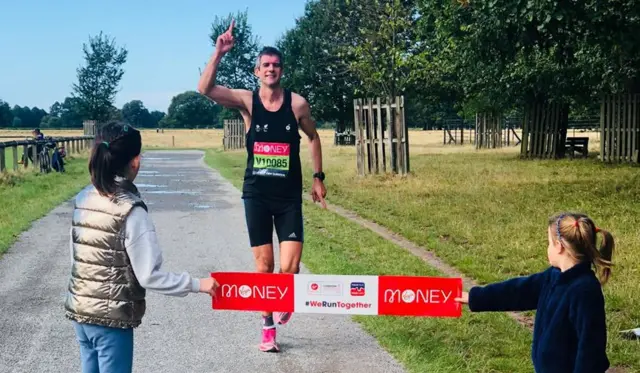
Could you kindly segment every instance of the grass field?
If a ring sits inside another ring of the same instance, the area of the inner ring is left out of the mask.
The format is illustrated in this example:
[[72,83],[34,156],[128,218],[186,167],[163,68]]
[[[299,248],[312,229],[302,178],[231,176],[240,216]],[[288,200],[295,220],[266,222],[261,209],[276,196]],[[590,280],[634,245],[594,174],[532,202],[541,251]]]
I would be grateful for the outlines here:
[[45,215],[62,202],[74,196],[82,187],[90,182],[86,169],[86,155],[69,155],[66,161],[66,173],[62,174],[55,172],[45,175],[27,170],[20,170],[19,172],[0,175],[0,217],[0,255],[5,252],[15,241],[20,233],[28,228],[31,222]]
[[[353,210],[363,217],[376,222],[435,252],[440,258],[481,283],[496,281],[541,270],[546,267],[546,224],[548,216],[563,210],[583,211],[593,217],[598,225],[611,231],[616,239],[615,266],[612,279],[605,289],[610,344],[608,352],[613,365],[628,367],[630,371],[640,371],[640,343],[619,339],[618,331],[640,326],[640,310],[638,299],[640,292],[640,252],[636,249],[639,245],[640,178],[636,167],[602,165],[596,160],[524,161],[517,158],[518,148],[475,152],[471,147],[447,146],[429,145],[428,133],[412,132],[415,146],[411,148],[412,174],[405,178],[382,175],[358,178],[355,169],[355,149],[351,147],[333,148],[332,142],[324,137],[324,168],[327,175],[328,201]],[[241,151],[227,152],[209,151],[209,157],[216,167],[226,168],[231,178],[240,178],[246,155]],[[489,330],[503,330],[507,334],[494,336],[484,341],[513,339],[513,344],[527,349],[527,341],[519,336],[513,320],[499,319]],[[324,229],[324,236],[339,237],[353,243],[352,250],[363,250],[361,245],[348,238],[355,235],[349,227],[335,231]],[[316,263],[316,267],[329,272],[344,266],[357,269],[359,264],[353,264],[348,252],[335,265]],[[313,225],[333,219],[342,223],[339,217],[320,214],[313,209],[307,209],[309,224]],[[306,146],[302,153],[308,191],[311,170]],[[480,315],[469,316],[472,322],[486,322],[494,316]],[[374,271],[389,263],[379,263],[365,269]],[[412,340],[421,340],[423,331],[416,332]],[[391,259],[395,261],[399,254],[395,253],[384,256]],[[520,369],[503,368],[496,371],[514,372]],[[597,149],[597,142],[592,140],[592,150]],[[413,323],[417,320],[403,320],[399,323]],[[525,372],[532,369],[520,366]],[[399,273],[407,273],[399,266]]]

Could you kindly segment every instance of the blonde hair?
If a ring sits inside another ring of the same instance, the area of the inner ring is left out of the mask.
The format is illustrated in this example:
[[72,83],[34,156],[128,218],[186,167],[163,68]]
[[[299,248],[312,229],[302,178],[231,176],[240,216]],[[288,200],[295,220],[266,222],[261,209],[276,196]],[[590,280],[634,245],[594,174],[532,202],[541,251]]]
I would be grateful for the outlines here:
[[[612,235],[608,231],[598,228],[590,217],[584,214],[572,213],[563,213],[550,217],[549,225],[552,229],[552,235],[555,242],[560,242],[570,255],[579,261],[588,260],[594,264],[601,284],[605,284],[611,275],[613,248],[614,250],[614,240]],[[598,233],[604,235],[598,249],[596,243]]]

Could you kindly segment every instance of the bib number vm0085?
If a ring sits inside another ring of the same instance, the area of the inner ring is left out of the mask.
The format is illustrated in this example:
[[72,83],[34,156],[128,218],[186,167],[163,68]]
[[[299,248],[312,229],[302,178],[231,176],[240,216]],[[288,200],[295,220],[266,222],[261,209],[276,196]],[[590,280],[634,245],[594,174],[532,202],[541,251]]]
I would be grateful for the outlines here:
[[290,148],[290,144],[270,142],[255,142],[253,150],[253,175],[277,177],[286,177],[289,170]]

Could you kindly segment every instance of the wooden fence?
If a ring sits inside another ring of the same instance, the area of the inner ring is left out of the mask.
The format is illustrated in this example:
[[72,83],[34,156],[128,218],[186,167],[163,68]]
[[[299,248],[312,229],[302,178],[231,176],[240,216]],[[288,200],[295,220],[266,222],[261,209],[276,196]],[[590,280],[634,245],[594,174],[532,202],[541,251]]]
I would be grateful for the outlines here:
[[398,96],[394,98],[354,99],[354,118],[356,134],[357,171],[359,175],[385,173],[389,171],[404,175],[410,172],[408,131],[405,124],[404,109],[404,97]]
[[602,99],[600,120],[601,134],[600,153],[602,161],[607,162],[617,162],[640,163],[640,158],[639,154],[640,150],[640,94],[624,94],[620,95],[608,95]]
[[[50,141],[54,141],[58,147],[64,147],[67,154],[79,153],[84,150],[92,147],[94,136],[77,136],[73,137],[50,137],[43,140],[34,140],[34,139],[0,142],[0,172],[6,172],[9,166],[16,172],[19,167],[19,161],[24,160],[23,167],[28,167],[29,161],[28,153],[31,146],[31,157],[34,162],[33,166],[37,168],[40,166],[38,162],[37,145],[43,146]],[[7,165],[7,152],[12,152],[12,165]],[[18,151],[19,146],[24,149],[19,158]]]
[[95,136],[96,134],[96,128],[97,122],[93,120],[85,120],[84,122],[83,120],[83,125],[84,135],[87,136]]
[[245,125],[244,121],[240,119],[236,119],[232,120],[224,120],[224,126],[223,147],[225,151],[228,150],[243,149],[245,146],[245,138],[246,134]]
[[[464,145],[465,141],[465,136],[468,138],[468,143],[473,144],[474,142],[474,128],[469,128],[468,123],[461,118],[457,118],[450,118],[444,119],[442,124],[443,134],[443,145],[457,144]],[[465,135],[465,129],[468,133]]]
[[494,112],[487,112],[483,113],[476,113],[475,145],[476,149],[487,148],[501,148],[503,144],[502,140],[503,124],[502,116]]
[[518,145],[522,142],[515,130],[515,122],[513,118],[506,118],[499,114],[494,112],[488,112],[484,113],[476,113],[475,142],[475,149],[490,149],[501,148],[504,146]]
[[568,125],[568,105],[556,103],[534,103],[526,106],[524,112],[522,136],[521,156],[525,158],[559,158],[564,156],[565,152],[566,137]]

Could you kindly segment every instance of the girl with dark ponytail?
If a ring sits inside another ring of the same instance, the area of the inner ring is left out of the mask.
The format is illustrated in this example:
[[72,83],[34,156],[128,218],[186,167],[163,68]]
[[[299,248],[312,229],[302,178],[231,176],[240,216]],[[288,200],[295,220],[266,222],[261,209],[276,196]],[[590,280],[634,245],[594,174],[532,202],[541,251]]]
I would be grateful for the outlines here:
[[140,132],[129,125],[113,121],[105,124],[100,130],[96,138],[95,146],[93,147],[89,163],[89,169],[92,183],[100,194],[106,196],[115,193],[116,187],[116,177],[122,177],[133,181],[137,175],[140,165],[140,156],[142,145]]
[[140,170],[140,156],[142,145],[140,132],[127,124],[114,121],[100,127],[89,161],[89,169],[92,184],[79,193],[75,200],[71,231],[72,268],[65,305],[66,317],[72,321],[80,348],[82,372],[131,372],[133,364],[133,329],[140,325],[146,310],[146,291],[150,290],[166,295],[183,297],[191,293],[207,293],[213,297],[218,284],[212,277],[198,279],[185,272],[181,273],[164,272],[161,268],[162,256],[154,226],[148,214],[147,207],[133,182]]
[[[604,296],[601,287],[610,279],[614,244],[613,236],[607,231],[598,227],[588,215],[566,212],[549,218],[547,230],[548,239],[547,256],[550,266],[547,270],[529,276],[516,278],[482,287],[473,287],[469,293],[464,292],[456,301],[467,304],[472,312],[495,311],[521,311],[536,310],[532,351],[535,373],[558,372],[605,373],[610,365],[606,352],[607,334]],[[597,244],[598,235],[602,235],[602,240]]]

